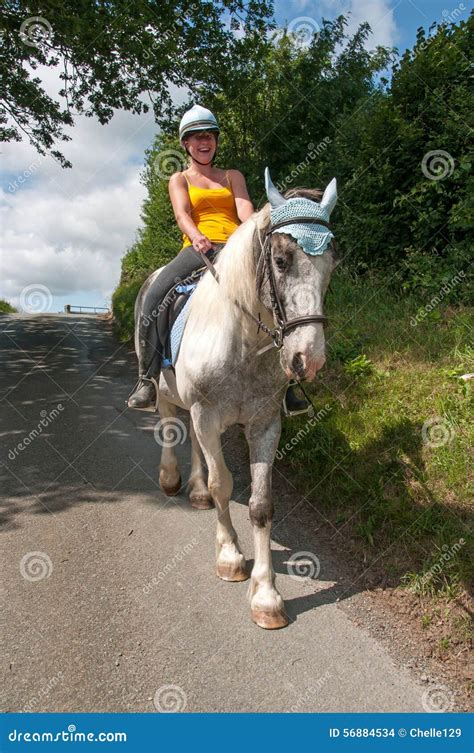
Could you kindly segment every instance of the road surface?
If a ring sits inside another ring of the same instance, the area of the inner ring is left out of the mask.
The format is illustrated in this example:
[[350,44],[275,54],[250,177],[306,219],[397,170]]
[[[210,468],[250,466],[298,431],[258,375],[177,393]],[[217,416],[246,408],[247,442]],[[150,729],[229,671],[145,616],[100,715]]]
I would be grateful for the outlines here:
[[[134,378],[134,362],[128,347],[114,340],[109,322],[89,316],[16,315],[0,317],[2,351],[0,381],[2,448],[1,462],[3,542],[5,672],[2,710],[152,712],[168,709],[189,711],[422,712],[426,686],[403,667],[340,606],[344,600],[357,598],[357,587],[341,581],[337,556],[322,546],[307,520],[318,517],[287,480],[279,478],[274,531],[274,558],[278,581],[292,623],[285,630],[265,631],[251,623],[246,595],[247,583],[223,583],[214,574],[215,511],[192,510],[184,493],[169,500],[156,483],[160,449],[154,437],[155,415],[125,410],[125,400]],[[235,428],[224,436],[226,458],[234,474],[233,520],[248,560],[252,558],[252,534],[248,516],[249,476],[240,429]],[[315,553],[320,561],[319,579],[298,577],[288,572],[288,559],[297,552]],[[188,442],[178,447],[184,481],[189,467]]]

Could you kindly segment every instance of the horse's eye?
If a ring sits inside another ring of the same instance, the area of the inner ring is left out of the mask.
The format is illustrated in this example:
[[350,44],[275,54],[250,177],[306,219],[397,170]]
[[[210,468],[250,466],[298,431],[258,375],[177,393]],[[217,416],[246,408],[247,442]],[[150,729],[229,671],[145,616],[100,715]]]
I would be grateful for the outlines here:
[[281,256],[277,256],[275,259],[275,263],[278,270],[281,271],[285,271],[287,267],[287,263],[285,258]]

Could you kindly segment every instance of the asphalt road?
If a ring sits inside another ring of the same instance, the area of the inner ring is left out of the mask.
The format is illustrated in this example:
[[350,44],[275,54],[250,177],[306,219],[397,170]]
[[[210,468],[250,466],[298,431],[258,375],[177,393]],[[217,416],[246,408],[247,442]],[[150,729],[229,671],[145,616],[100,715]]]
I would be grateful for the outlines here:
[[[2,711],[150,711],[169,709],[192,711],[422,712],[425,686],[348,616],[338,600],[357,598],[357,588],[340,581],[337,553],[322,546],[307,521],[316,516],[288,481],[279,477],[273,549],[279,587],[292,621],[287,629],[267,632],[251,623],[246,595],[247,584],[221,582],[214,574],[215,511],[193,510],[184,494],[168,500],[158,488],[159,447],[154,437],[155,416],[125,409],[125,400],[134,378],[134,362],[127,348],[114,339],[108,322],[87,316],[0,316],[2,358],[0,371],[1,433],[2,538],[4,671]],[[224,436],[226,458],[234,474],[234,500],[230,507],[245,555],[252,559],[252,535],[248,515],[249,474],[240,430],[234,429]],[[318,555],[321,567],[318,579],[289,575],[287,563],[291,554],[304,551]],[[188,443],[178,446],[184,481],[189,467]]]

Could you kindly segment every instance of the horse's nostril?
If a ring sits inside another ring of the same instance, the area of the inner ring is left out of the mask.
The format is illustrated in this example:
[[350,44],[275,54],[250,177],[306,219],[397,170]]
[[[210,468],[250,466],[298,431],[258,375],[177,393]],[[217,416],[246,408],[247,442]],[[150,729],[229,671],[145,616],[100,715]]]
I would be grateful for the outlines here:
[[296,353],[298,354],[295,354],[292,360],[292,367],[294,372],[299,375],[303,375],[304,371],[304,362],[301,353]]

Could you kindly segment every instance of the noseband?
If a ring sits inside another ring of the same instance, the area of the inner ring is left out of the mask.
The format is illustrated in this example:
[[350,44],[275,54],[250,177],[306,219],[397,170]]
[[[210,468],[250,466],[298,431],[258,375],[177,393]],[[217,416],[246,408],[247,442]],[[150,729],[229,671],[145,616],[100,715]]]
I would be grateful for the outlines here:
[[283,345],[284,337],[294,328],[312,323],[321,323],[326,326],[328,320],[326,316],[319,314],[313,314],[288,320],[277,287],[271,255],[271,237],[275,230],[282,228],[290,224],[318,224],[330,229],[329,223],[322,219],[311,217],[299,217],[273,224],[266,233],[264,243],[260,240],[262,251],[257,267],[263,262],[263,269],[267,272],[270,288],[270,296],[273,313],[278,326],[271,330],[260,321],[259,327],[272,337],[275,346],[279,350]]

